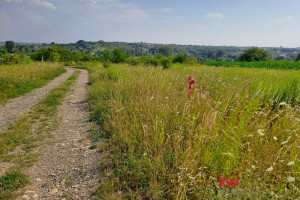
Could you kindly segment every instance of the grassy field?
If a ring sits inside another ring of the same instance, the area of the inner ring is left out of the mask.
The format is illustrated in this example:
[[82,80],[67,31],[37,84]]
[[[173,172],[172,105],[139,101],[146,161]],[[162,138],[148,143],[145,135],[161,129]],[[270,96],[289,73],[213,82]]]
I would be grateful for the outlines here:
[[45,64],[37,63],[33,63],[29,64],[9,65],[0,65],[0,103],[4,102],[11,98],[14,98],[20,95],[27,93],[36,88],[38,88],[44,85],[54,78],[65,72],[64,66],[60,64],[50,63],[43,63]]
[[214,66],[218,67],[222,66],[227,67],[235,67],[240,66],[238,67],[254,68],[258,68],[277,69],[294,69],[299,70],[300,68],[300,62],[281,61],[277,61],[253,62],[229,62],[223,61],[225,62],[214,61],[210,61],[212,62],[207,62],[206,65],[210,66]]
[[[95,140],[103,137],[107,142],[106,146],[102,146],[101,150],[107,151],[108,155],[101,164],[102,175],[107,177],[106,181],[99,186],[98,195],[101,199],[229,199],[235,198],[264,199],[276,198],[281,199],[298,199],[300,194],[300,163],[299,159],[300,101],[300,71],[237,68],[211,67],[177,67],[166,70],[160,68],[136,67],[121,65],[114,65],[106,69],[99,65],[84,66],[91,71],[90,77],[91,81],[89,102],[94,113],[93,117],[101,123],[101,129],[94,133]],[[220,194],[219,179],[220,173],[222,178],[240,179],[233,194]],[[187,79],[190,75],[195,77],[194,93],[192,99],[188,100]]]

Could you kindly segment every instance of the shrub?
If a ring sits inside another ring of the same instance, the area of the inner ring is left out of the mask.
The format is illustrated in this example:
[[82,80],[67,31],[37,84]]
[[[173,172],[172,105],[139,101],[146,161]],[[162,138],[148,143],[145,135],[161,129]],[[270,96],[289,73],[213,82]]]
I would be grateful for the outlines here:
[[163,67],[163,69],[167,69],[170,68],[171,64],[171,60],[168,58],[163,58],[161,61],[161,63]]

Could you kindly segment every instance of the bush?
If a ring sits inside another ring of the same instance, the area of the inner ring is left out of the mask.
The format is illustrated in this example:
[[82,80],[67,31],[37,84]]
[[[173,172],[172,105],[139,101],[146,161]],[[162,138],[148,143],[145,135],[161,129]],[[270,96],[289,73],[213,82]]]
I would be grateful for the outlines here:
[[187,53],[179,53],[174,57],[173,62],[174,63],[182,63],[188,60],[188,56]]
[[148,56],[144,56],[146,57],[142,57],[140,58],[142,63],[146,64],[147,65],[158,66],[159,64],[159,59],[158,59],[154,57]]
[[21,54],[11,54],[7,53],[3,55],[1,59],[0,57],[0,64],[12,65],[13,64],[29,63],[30,61],[25,55]]
[[163,69],[167,69],[170,68],[171,64],[171,60],[168,58],[163,58],[161,61],[161,63],[163,67]]
[[138,59],[139,58],[128,58],[127,61],[127,63],[133,66],[135,66],[139,64],[140,63]]
[[112,53],[112,61],[115,63],[124,63],[128,57],[129,56],[125,53],[124,53],[122,48],[116,48],[118,49],[114,49]]
[[105,68],[109,68],[111,66],[111,62],[109,61],[105,62],[103,64],[104,69]]

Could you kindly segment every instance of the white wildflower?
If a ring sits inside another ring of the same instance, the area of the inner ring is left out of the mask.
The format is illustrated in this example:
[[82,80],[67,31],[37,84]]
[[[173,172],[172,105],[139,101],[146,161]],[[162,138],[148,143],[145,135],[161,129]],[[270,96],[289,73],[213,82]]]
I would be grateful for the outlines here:
[[266,134],[264,134],[262,129],[258,129],[257,131],[260,136],[264,136]]
[[251,166],[254,170],[256,167],[255,165],[251,165]]
[[149,98],[149,101],[153,100],[155,98],[153,96]]
[[234,156],[230,153],[223,153],[223,155],[228,155],[232,157]]
[[295,162],[293,161],[290,162],[286,165],[290,166],[295,164]]
[[166,95],[165,99],[169,99],[168,95],[167,97]]
[[287,143],[289,141],[285,141],[281,143],[282,145]]
[[205,99],[206,97],[206,95],[202,94],[200,95],[202,99]]
[[287,105],[287,103],[286,102],[282,102],[278,104],[281,106],[282,105]]
[[267,169],[266,172],[270,172],[273,171],[273,167],[271,167]]
[[287,181],[291,182],[295,181],[295,178],[293,177],[289,177],[288,176]]
[[277,141],[278,139],[278,138],[274,136],[273,139]]
[[289,141],[291,137],[290,135],[286,140],[287,141]]

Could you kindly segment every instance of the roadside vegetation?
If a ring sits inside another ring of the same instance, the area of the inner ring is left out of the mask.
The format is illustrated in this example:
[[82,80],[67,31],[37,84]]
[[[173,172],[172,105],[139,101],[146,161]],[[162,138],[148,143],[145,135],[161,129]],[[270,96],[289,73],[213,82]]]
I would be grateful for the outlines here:
[[28,177],[24,171],[38,160],[38,154],[32,152],[33,149],[40,145],[42,140],[47,137],[51,137],[51,131],[55,129],[59,124],[59,120],[57,120],[57,109],[64,97],[70,89],[71,85],[75,82],[79,74],[79,71],[75,71],[73,75],[69,79],[59,86],[51,91],[44,99],[39,102],[29,114],[20,118],[15,124],[11,124],[8,131],[0,134],[0,163],[11,163],[12,167],[0,178],[0,199],[12,199],[20,194],[15,194],[15,191],[29,183]]
[[0,103],[4,102],[9,99],[14,98],[23,94],[27,93],[36,88],[38,88],[44,85],[53,79],[66,71],[62,64],[52,63],[32,63],[30,64],[24,64],[4,65],[0,65]]
[[[300,101],[300,71],[213,67],[206,67],[202,66],[190,67],[174,66],[165,71],[161,67],[151,68],[114,64],[107,68],[94,64],[82,66],[90,70],[90,106],[93,111],[93,119],[97,120],[102,128],[94,133],[95,139],[102,138],[106,143],[106,147],[99,147],[107,155],[100,164],[100,169],[106,180],[100,186],[97,194],[100,199],[228,199],[236,198],[245,199],[269,199],[273,198],[284,199],[297,199],[299,195],[299,179],[300,163],[299,159]],[[240,178],[236,194],[225,195],[219,193],[219,173],[223,178],[234,179]],[[194,85],[193,97],[189,101],[186,80],[191,74],[197,81]]]

